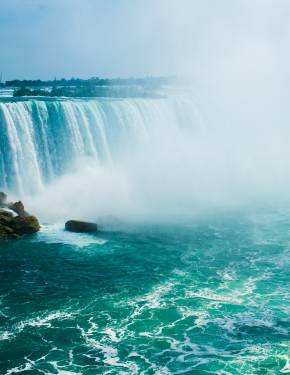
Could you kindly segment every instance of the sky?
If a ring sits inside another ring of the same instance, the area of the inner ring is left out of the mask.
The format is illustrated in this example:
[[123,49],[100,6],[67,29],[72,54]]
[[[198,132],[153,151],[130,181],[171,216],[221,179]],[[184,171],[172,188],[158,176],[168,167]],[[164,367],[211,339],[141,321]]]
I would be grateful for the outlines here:
[[232,76],[261,78],[278,70],[288,76],[290,36],[290,2],[285,0],[87,0],[0,0],[0,69],[3,73],[4,79],[45,79],[78,77],[87,78],[92,76],[113,77],[176,75],[224,77],[225,71],[230,80]]

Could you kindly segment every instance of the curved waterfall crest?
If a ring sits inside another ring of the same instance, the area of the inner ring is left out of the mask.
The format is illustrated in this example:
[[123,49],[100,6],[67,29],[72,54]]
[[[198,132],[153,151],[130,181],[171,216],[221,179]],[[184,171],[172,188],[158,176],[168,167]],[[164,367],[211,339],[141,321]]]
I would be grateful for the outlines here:
[[0,102],[0,188],[24,194],[39,191],[44,185],[71,170],[81,158],[92,158],[97,164],[115,163],[125,150],[141,147],[142,142],[149,142],[162,134],[165,138],[170,131],[177,133],[189,127],[200,127],[200,118],[191,98],[185,97],[174,97],[157,99],[112,99],[82,100],[78,99],[64,100],[27,99],[20,101]]

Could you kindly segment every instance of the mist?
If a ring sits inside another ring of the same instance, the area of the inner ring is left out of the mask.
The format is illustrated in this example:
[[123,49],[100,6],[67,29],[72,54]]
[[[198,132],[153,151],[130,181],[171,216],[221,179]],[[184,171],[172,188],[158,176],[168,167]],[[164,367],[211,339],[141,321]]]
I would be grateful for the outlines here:
[[81,165],[77,167],[74,172],[60,178],[53,183],[45,187],[43,191],[25,199],[30,210],[35,213],[44,221],[52,222],[75,218],[95,220],[103,216],[114,216],[122,219],[144,221],[173,221],[179,218],[202,217],[207,214],[254,210],[258,208],[269,208],[289,202],[290,176],[289,162],[290,156],[289,131],[286,139],[275,132],[268,132],[261,137],[259,128],[252,128],[250,133],[245,131],[232,132],[225,127],[218,130],[206,128],[199,132],[188,132],[178,138],[170,134],[165,141],[156,140],[150,143],[143,143],[139,150],[135,150],[121,159],[114,165],[104,167],[96,164],[93,160],[80,160]]
[[[184,215],[207,210],[229,210],[288,199],[290,188],[290,155],[289,104],[290,28],[289,23],[290,5],[287,0],[200,1],[180,0],[116,1],[68,0],[41,2],[36,0],[18,1],[4,1],[3,6],[7,8],[6,17],[0,24],[0,42],[7,38],[12,43],[5,43],[1,58],[5,74],[10,78],[37,78],[105,76],[109,77],[175,75],[184,81],[192,99],[192,105],[200,114],[201,122],[197,127],[194,119],[185,132],[169,131],[163,123],[153,138],[123,152],[116,164],[106,167],[97,165],[91,160],[82,160],[75,170],[46,187],[42,192],[26,199],[31,209],[46,220],[59,220],[73,216],[94,219],[100,215],[151,218]],[[15,40],[19,41],[16,52]],[[19,66],[19,55],[23,57]]]

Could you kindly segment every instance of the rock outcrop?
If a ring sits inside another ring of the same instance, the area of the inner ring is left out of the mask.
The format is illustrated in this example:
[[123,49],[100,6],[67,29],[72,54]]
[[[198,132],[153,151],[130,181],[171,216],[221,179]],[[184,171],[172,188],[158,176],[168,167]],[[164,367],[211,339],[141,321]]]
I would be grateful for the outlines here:
[[17,216],[12,219],[12,223],[11,224],[12,228],[16,234],[21,235],[28,234],[32,234],[37,232],[40,230],[40,226],[38,220],[35,216],[28,215],[26,216]]
[[40,229],[40,225],[38,219],[26,212],[23,204],[21,201],[13,203],[7,203],[7,196],[4,192],[0,192],[0,240],[18,239],[23,235],[37,233]]
[[96,233],[98,229],[98,228],[97,224],[89,222],[80,221],[76,220],[70,220],[66,222],[65,227],[66,230],[71,232],[82,233]]
[[3,210],[0,209],[0,240],[16,239],[19,238],[19,235],[15,233],[13,229],[12,228],[13,214],[10,212]]
[[23,217],[30,216],[28,212],[26,212],[23,203],[21,201],[17,201],[19,202],[12,203],[8,205],[8,208],[13,211],[18,215],[21,217]]

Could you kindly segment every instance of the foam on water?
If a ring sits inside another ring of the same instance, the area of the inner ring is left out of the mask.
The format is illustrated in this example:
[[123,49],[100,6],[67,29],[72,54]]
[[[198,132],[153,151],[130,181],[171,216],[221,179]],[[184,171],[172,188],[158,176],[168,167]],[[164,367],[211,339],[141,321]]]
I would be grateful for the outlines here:
[[41,240],[47,243],[55,244],[60,243],[71,245],[75,247],[80,248],[88,247],[91,245],[97,245],[101,246],[108,242],[104,239],[100,238],[95,235],[87,234],[82,234],[70,232],[64,230],[64,224],[54,224],[52,225],[42,225],[41,231],[38,235],[37,241]]
[[[234,223],[232,217],[209,226],[202,223],[188,226],[161,227],[102,233],[101,237],[108,242],[102,246],[92,241],[79,252],[79,244],[71,241],[51,244],[45,237],[48,233],[20,242],[16,242],[1,250],[3,259],[0,268],[2,278],[1,289],[1,310],[5,315],[0,316],[1,332],[1,353],[12,358],[12,363],[0,362],[4,374],[29,369],[36,373],[59,373],[63,371],[84,375],[98,372],[106,374],[164,374],[201,373],[241,375],[289,373],[289,338],[288,273],[287,262],[280,261],[287,256],[289,241],[282,228],[289,228],[290,218],[273,215],[266,220],[245,218]],[[61,228],[49,226],[45,229],[57,237]],[[21,298],[25,292],[26,300]],[[265,241],[259,241],[264,236]]]

